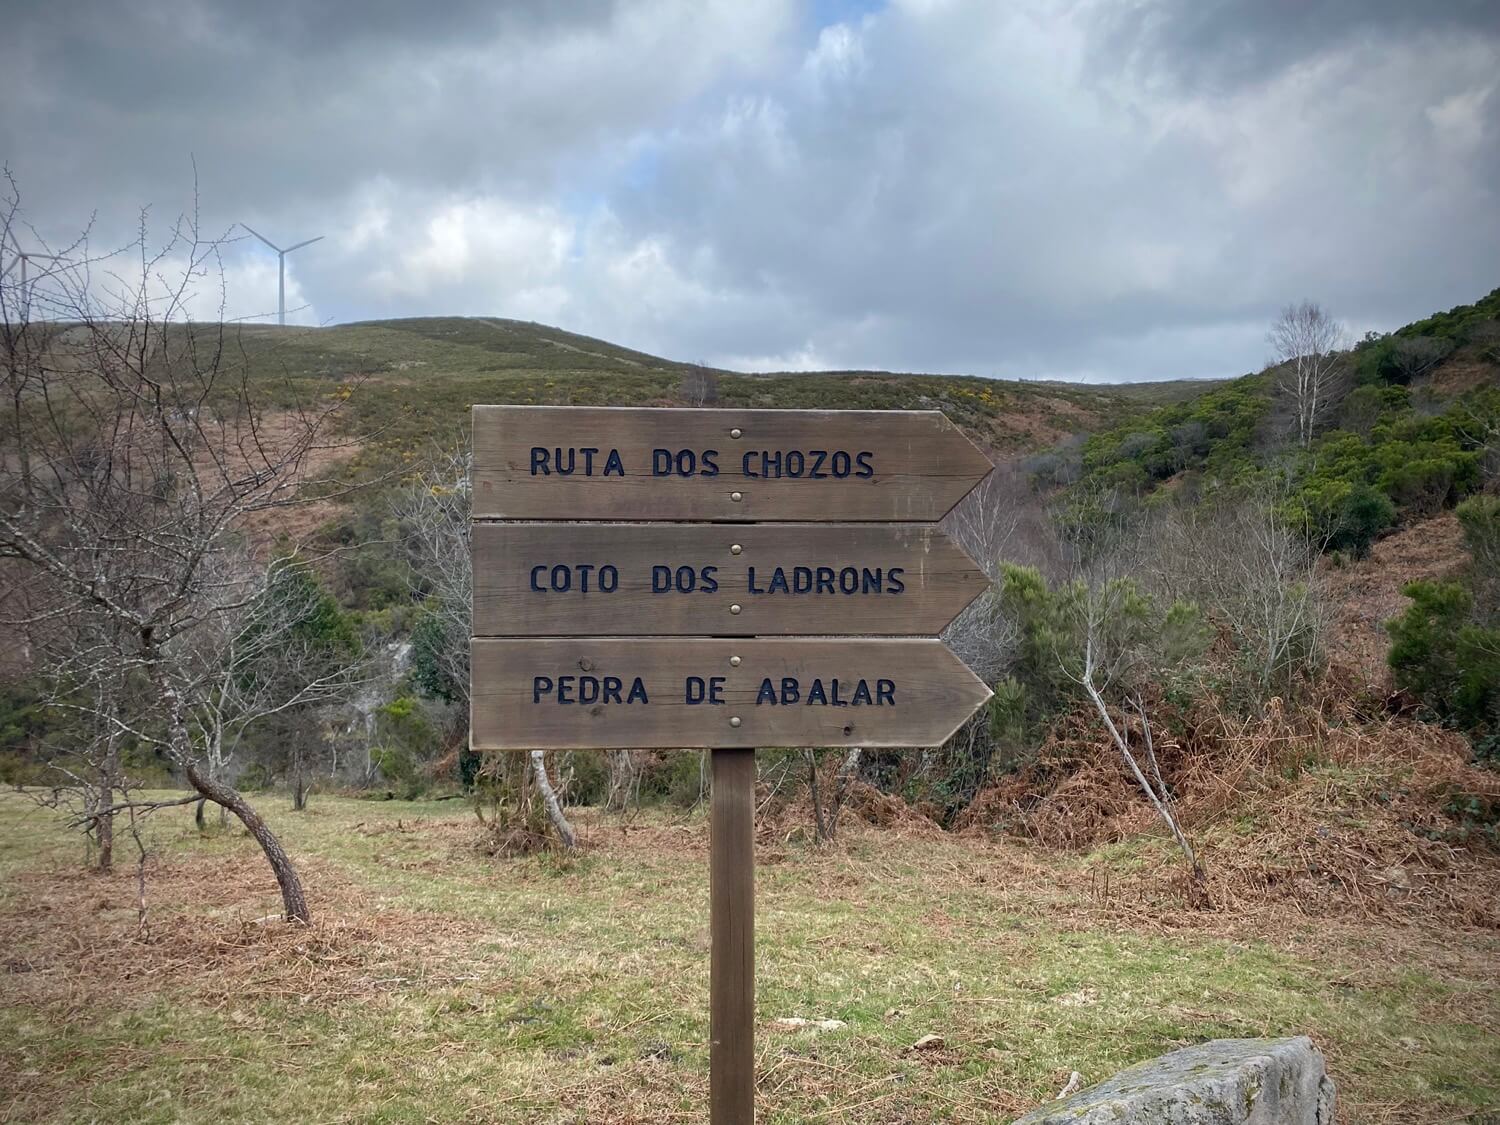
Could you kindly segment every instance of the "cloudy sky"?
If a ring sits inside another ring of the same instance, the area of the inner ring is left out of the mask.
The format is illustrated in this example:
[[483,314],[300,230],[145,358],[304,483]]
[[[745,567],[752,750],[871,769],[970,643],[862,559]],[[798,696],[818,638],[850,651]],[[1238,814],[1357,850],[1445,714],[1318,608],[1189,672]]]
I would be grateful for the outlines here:
[[[1236,374],[1262,365],[1266,325],[1283,303],[1309,295],[1357,330],[1393,327],[1500,286],[1500,4],[1492,0],[587,0],[428,0],[132,0],[130,6],[82,0],[3,0],[0,4],[0,148],[40,237],[57,241],[97,212],[95,246],[124,238],[146,204],[160,233],[191,199],[195,161],[204,226],[219,232],[242,220],[283,245],[321,233],[327,239],[289,258],[289,300],[303,324],[428,314],[479,314],[537,320],[672,357],[746,369],[874,368],[1105,380]],[[227,250],[230,313],[246,317],[275,310],[275,257],[248,239]]]

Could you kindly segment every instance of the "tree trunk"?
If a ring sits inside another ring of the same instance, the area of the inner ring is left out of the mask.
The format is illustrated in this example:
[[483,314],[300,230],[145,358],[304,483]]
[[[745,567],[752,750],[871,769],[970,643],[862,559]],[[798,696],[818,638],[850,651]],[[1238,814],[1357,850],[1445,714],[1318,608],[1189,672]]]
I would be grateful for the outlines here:
[[613,750],[609,752],[609,785],[606,803],[606,812],[622,812],[627,808],[635,784],[636,772],[634,753],[630,750]]
[[202,775],[189,761],[185,766],[188,781],[199,794],[237,816],[260,845],[275,875],[281,891],[286,920],[310,924],[311,916],[300,880],[290,859],[278,840],[261,817],[237,790],[222,782]]
[[823,843],[831,840],[824,816],[821,799],[816,752],[810,748],[803,752],[809,771],[809,789],[814,819],[815,839],[818,843]]
[[565,816],[560,802],[547,774],[543,751],[533,749],[530,753],[534,781],[541,795],[549,817],[565,848],[570,850],[576,847],[576,836],[573,828]]
[[847,799],[857,776],[862,756],[862,748],[855,747],[848,752],[835,774],[833,791],[830,798],[830,809],[827,819],[828,837],[831,841],[836,835],[843,805]]
[[300,749],[294,752],[293,765],[293,811],[305,811],[307,802],[307,785],[304,773],[302,755]]
[[96,829],[99,839],[99,873],[107,875],[114,866],[114,770],[111,766],[114,755],[112,751],[105,755],[104,765],[99,780],[99,808],[95,821]]
[[1112,740],[1118,749],[1142,792],[1168,828],[1188,864],[1191,884],[1199,888],[1206,878],[1206,874],[1169,804],[1164,785],[1160,795],[1141,769],[1125,738],[1113,720],[1105,700],[1089,679],[1084,678],[1083,685]]

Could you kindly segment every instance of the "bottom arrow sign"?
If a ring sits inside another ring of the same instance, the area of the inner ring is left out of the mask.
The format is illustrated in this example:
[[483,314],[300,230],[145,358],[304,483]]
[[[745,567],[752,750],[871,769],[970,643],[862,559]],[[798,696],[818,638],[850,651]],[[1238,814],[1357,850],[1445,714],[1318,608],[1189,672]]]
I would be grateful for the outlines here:
[[644,638],[476,639],[472,641],[471,740],[475,750],[534,749],[729,747],[931,747],[943,742],[993,694],[939,639],[825,639],[803,638],[710,639]]

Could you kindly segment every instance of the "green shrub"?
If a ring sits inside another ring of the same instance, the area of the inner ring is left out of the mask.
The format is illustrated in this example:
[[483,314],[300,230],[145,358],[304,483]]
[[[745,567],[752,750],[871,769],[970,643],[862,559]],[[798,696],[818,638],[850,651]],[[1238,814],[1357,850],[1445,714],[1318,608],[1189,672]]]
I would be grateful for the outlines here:
[[1447,842],[1464,845],[1474,842],[1481,842],[1493,848],[1500,847],[1500,801],[1487,794],[1456,791],[1450,793],[1443,810],[1455,823],[1453,828],[1441,834],[1441,838]]
[[640,795],[643,803],[664,802],[682,808],[690,808],[699,803],[706,781],[703,754],[699,752],[672,752],[663,756],[661,762],[643,773],[640,785]]
[[403,798],[414,799],[422,795],[428,787],[425,765],[439,745],[437,732],[418,699],[409,695],[401,695],[379,708],[376,713],[376,746],[372,751],[372,757],[383,775],[399,789]]
[[1396,522],[1397,508],[1386,495],[1369,484],[1334,479],[1314,481],[1305,486],[1286,514],[1293,525],[1307,527],[1316,542],[1321,542],[1326,550],[1344,552],[1356,558],[1366,558],[1375,539]]
[[1432,712],[1480,738],[1492,731],[1500,709],[1500,628],[1489,627],[1474,620],[1474,603],[1470,592],[1457,582],[1418,581],[1408,584],[1402,592],[1414,602],[1403,615],[1387,624],[1393,642],[1388,659],[1399,686],[1417,696]]
[[419,613],[411,632],[410,677],[413,684],[423,696],[450,704],[463,698],[463,688],[453,680],[449,663],[443,656],[456,645],[469,643],[467,637],[459,638],[449,637],[443,616],[425,607]]
[[1004,693],[998,718],[992,711],[992,721],[1013,728],[1022,722],[1039,727],[1082,699],[1080,682],[1086,642],[1090,637],[1100,666],[1129,669],[1127,679],[1170,683],[1204,653],[1212,638],[1211,630],[1197,606],[1181,600],[1166,604],[1145,594],[1133,579],[1113,579],[1092,590],[1079,581],[1051,587],[1036,569],[1007,565],[1002,570],[1000,597],[1002,610],[1018,631],[1008,677],[997,687],[997,697]]
[[1470,571],[1470,586],[1475,602],[1474,610],[1478,621],[1487,624],[1500,624],[1500,495],[1477,495],[1463,502],[1455,509],[1472,559]]
[[1434,458],[1404,460],[1383,472],[1379,481],[1380,487],[1396,505],[1418,516],[1431,516],[1442,510],[1455,489],[1458,466],[1451,460]]

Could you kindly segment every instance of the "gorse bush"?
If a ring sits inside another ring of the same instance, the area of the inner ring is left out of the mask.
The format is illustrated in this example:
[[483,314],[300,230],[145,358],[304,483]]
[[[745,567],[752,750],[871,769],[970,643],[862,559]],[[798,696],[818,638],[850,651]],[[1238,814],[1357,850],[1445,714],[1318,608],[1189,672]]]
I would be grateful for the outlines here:
[[1127,518],[1134,507],[1245,491],[1290,471],[1294,486],[1283,507],[1284,518],[1329,549],[1363,557],[1376,538],[1403,520],[1426,517],[1452,506],[1478,489],[1500,422],[1500,391],[1488,387],[1469,392],[1435,415],[1417,408],[1407,387],[1382,384],[1355,388],[1334,414],[1338,427],[1320,434],[1305,451],[1270,439],[1270,395],[1263,377],[1250,376],[1189,403],[1160,408],[1120,429],[1092,437],[1084,448],[1083,473],[1058,509],[1066,533]]
[[394,785],[398,787],[403,798],[414,799],[427,790],[428,782],[425,767],[439,747],[439,734],[417,697],[400,695],[378,709],[376,715],[375,748],[372,755],[382,774]]
[[1414,602],[1405,613],[1388,625],[1392,640],[1389,660],[1399,685],[1421,699],[1434,713],[1481,740],[1494,729],[1500,714],[1500,630],[1474,621],[1474,600],[1469,591],[1457,582],[1421,581],[1408,584],[1402,592]]
[[1085,444],[1083,455],[1084,478],[1095,485],[1135,492],[1145,491],[1189,468],[1226,481],[1236,479],[1253,465],[1252,449],[1271,402],[1264,378],[1248,376],[1229,385],[1208,392],[1191,401],[1157,408],[1128,426],[1091,437]]
[[1109,578],[1094,584],[1078,580],[1051,586],[1035,568],[1006,565],[1001,577],[1001,609],[1016,626],[1017,638],[1008,672],[992,700],[992,729],[1015,731],[1023,724],[1040,727],[1078,704],[1083,698],[1081,682],[1089,649],[1098,665],[1108,669],[1119,691],[1130,691],[1151,684],[1169,687],[1193,673],[1213,634],[1200,608],[1189,601],[1153,597],[1132,577]]
[[1387,624],[1392,640],[1389,662],[1399,686],[1417,696],[1433,713],[1469,734],[1480,751],[1493,756],[1497,748],[1496,732],[1500,732],[1500,604],[1496,604],[1500,565],[1500,497],[1479,495],[1460,505],[1457,513],[1471,554],[1470,568],[1460,581],[1413,581],[1402,590],[1413,602],[1403,615]]

